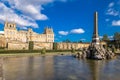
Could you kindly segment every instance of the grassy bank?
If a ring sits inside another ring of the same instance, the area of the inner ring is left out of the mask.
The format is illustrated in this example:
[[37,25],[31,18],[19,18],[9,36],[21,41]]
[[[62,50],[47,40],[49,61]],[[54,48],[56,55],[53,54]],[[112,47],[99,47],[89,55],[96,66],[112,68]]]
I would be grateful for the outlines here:
[[[18,53],[40,53],[42,51],[40,50],[0,50],[0,54],[3,53],[1,54],[5,54]],[[71,52],[71,50],[46,50],[47,53],[60,52]]]
[[37,56],[42,54],[38,53],[33,53],[35,54],[31,53],[27,53],[21,54],[22,53],[13,54],[15,53],[7,54],[2,54],[1,52],[0,57],[20,57],[25,56],[23,57],[28,56]]
[[67,55],[71,54],[71,50],[46,50],[45,54],[42,54],[41,51],[43,50],[0,50],[0,57],[12,57],[25,56],[34,56],[38,55],[42,56],[53,55]]
[[44,54],[38,53],[2,53],[1,52],[0,57],[20,57],[33,56],[48,56],[61,55],[71,55],[71,52],[48,52]]

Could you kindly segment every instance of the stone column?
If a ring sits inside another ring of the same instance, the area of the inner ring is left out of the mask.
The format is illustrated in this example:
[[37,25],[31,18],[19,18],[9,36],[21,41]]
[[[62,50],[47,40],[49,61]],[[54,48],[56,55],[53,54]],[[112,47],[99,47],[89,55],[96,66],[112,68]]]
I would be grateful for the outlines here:
[[99,13],[95,12],[94,17],[94,30],[92,39],[92,43],[95,44],[99,44],[99,40],[98,31],[98,14]]

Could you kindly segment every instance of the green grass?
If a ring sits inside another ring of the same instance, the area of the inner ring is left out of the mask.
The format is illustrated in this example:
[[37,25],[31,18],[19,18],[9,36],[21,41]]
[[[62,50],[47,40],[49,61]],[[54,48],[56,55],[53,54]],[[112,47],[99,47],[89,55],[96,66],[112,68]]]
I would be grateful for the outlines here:
[[[20,53],[24,54],[22,53],[41,53],[41,50],[0,50],[0,54],[9,54],[13,53],[11,54],[15,53],[14,54]],[[46,53],[59,52],[71,52],[71,50],[46,50]]]
[[0,54],[0,57],[11,57],[16,56],[14,57],[21,56],[25,56],[23,57],[27,56],[31,56],[40,55],[40,53],[33,53],[35,54],[29,53],[25,53],[21,55],[21,53],[17,53],[17,54],[12,53],[10,54]]
[[[42,54],[41,51],[42,50],[3,50],[1,51],[0,52],[0,57],[15,57],[20,56],[18,57],[22,56],[26,57],[24,56],[30,56],[41,55]],[[56,55],[58,54],[58,56],[61,52],[65,54],[68,54],[68,52],[71,53],[71,50],[48,50],[45,52],[47,53],[42,55]]]

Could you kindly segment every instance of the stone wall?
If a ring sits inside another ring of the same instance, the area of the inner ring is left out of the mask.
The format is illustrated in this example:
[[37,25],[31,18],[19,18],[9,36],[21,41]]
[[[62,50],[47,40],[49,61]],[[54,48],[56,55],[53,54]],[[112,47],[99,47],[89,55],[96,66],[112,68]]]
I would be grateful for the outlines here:
[[[28,50],[29,46],[29,43],[18,42],[12,41],[13,42],[8,42],[7,47],[8,50]],[[45,42],[47,43],[43,42],[34,42],[33,45],[34,43],[33,48],[33,50],[39,50],[43,48],[46,48],[48,50],[52,50],[53,48],[53,43],[49,43]]]
[[34,42],[34,48],[32,49],[37,50],[39,50],[43,48],[46,48],[48,50],[52,50],[53,48],[53,43],[51,42],[52,43],[48,42]]
[[8,43],[7,44],[7,49],[10,50],[28,50],[29,43],[28,45],[28,43],[18,42],[10,42]]
[[4,37],[3,34],[0,34],[0,47],[6,47],[6,42]]
[[[71,48],[73,48],[77,50],[80,50],[82,48],[88,48],[90,44],[91,43],[65,43],[61,42],[59,43],[60,42],[56,43],[56,49],[59,50],[71,50]],[[7,42],[7,46],[5,43],[4,46],[7,47],[8,50],[24,50],[22,49],[28,50],[29,46],[29,43],[22,42],[16,41],[9,41],[11,42]],[[33,48],[33,50],[39,50],[43,48],[46,48],[48,50],[52,50],[53,48],[53,43],[51,42],[34,42],[33,45],[34,43]],[[100,43],[103,45],[106,45],[106,43],[104,42]],[[0,45],[2,45],[2,41],[1,44]]]
[[62,43],[57,43],[57,50],[71,50],[71,48],[73,48],[77,50],[82,48],[86,48],[89,47],[90,43],[66,43],[60,42]]

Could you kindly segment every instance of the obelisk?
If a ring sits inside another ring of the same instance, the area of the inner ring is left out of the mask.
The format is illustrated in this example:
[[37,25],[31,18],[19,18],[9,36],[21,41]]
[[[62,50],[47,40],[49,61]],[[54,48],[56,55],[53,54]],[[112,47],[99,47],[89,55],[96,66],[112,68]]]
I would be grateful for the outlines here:
[[98,31],[98,14],[99,13],[95,12],[94,17],[94,30],[92,40],[92,44],[95,45],[93,44],[98,45],[100,44],[99,40]]
[[98,14],[99,13],[95,12],[94,17],[94,29],[92,39],[91,45],[85,50],[84,51],[84,48],[82,53],[79,53],[75,56],[78,58],[83,58],[94,59],[97,60],[95,59],[99,60],[108,59],[112,59],[116,57],[116,55],[110,50],[105,49],[101,44],[100,46],[100,42],[98,32]]

